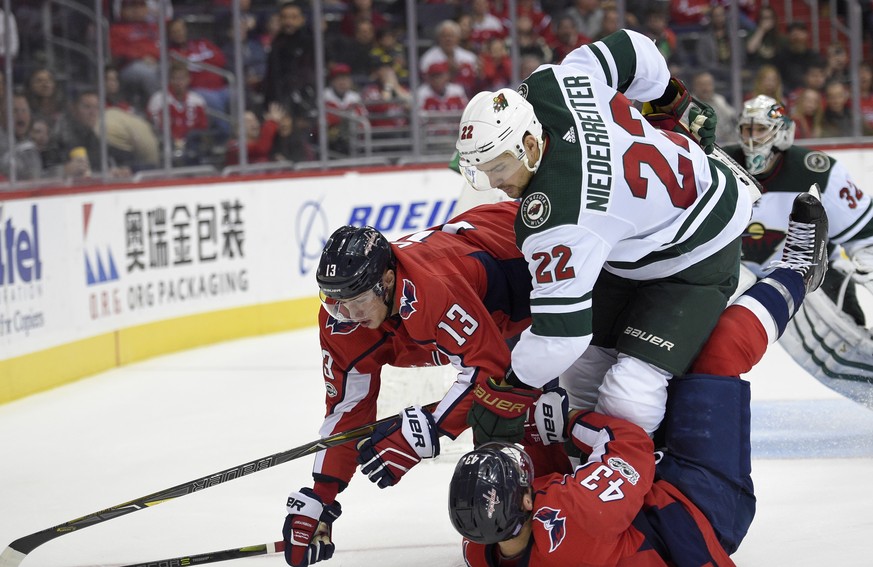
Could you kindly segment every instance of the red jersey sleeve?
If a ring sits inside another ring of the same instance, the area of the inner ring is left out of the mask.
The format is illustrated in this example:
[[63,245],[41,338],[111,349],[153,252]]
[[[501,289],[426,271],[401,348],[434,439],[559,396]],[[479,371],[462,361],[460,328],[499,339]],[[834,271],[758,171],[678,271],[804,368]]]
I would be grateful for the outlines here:
[[[381,336],[380,332],[362,328],[355,323],[342,323],[329,316],[323,309],[319,311],[319,323],[323,377],[325,386],[325,418],[319,433],[322,438],[374,422],[376,418],[376,401],[380,390],[382,365],[372,351]],[[338,483],[340,491],[349,483],[357,468],[355,442],[317,452],[313,469],[313,475],[316,481]]]

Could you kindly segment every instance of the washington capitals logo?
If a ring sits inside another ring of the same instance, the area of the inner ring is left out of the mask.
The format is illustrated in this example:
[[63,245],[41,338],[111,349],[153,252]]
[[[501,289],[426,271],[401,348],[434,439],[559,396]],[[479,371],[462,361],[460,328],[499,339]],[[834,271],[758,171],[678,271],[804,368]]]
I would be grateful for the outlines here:
[[505,97],[504,93],[500,93],[500,94],[493,98],[492,103],[493,101],[493,108],[494,112],[498,112],[503,110],[508,107],[508,102]]
[[329,316],[326,322],[326,328],[330,329],[331,335],[344,335],[349,334],[358,327],[359,323],[354,321],[350,321],[342,322],[331,316]]
[[496,510],[496,506],[501,503],[501,501],[495,489],[492,487],[489,492],[482,495],[486,503],[486,510],[487,516],[490,520],[492,518]]
[[541,522],[549,533],[550,539],[550,553],[555,551],[562,543],[566,534],[565,522],[566,518],[559,515],[562,511],[543,506],[534,514],[534,519]]
[[399,313],[402,319],[407,319],[417,310],[414,305],[417,301],[415,285],[409,279],[403,279],[403,285]]

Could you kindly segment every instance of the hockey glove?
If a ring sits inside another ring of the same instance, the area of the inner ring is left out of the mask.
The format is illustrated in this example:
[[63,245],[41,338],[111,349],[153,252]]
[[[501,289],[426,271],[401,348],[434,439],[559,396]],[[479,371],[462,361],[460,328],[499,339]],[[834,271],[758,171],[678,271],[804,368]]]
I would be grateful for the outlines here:
[[[671,77],[666,89],[659,99],[643,103],[643,115],[651,122],[649,116],[658,115],[662,115],[665,117],[670,117],[677,123],[681,120],[685,113],[691,103],[691,97],[684,83],[675,77]],[[669,130],[673,130],[672,126],[664,129]]]
[[694,138],[703,149],[706,154],[711,154],[714,148],[716,135],[717,117],[712,107],[695,99],[694,103],[689,112],[689,128]]
[[861,248],[853,252],[851,258],[854,269],[853,279],[858,282],[865,283],[873,281],[873,246]]
[[485,380],[474,385],[473,394],[473,404],[467,416],[467,424],[473,428],[474,441],[476,445],[492,441],[500,441],[512,443],[520,442],[524,437],[528,411],[540,395],[540,391],[498,384],[492,376]]
[[526,440],[545,445],[556,443],[562,443],[567,440],[566,432],[567,418],[569,407],[569,400],[566,391],[559,386],[543,393],[537,401],[535,405],[532,418],[528,423],[528,432]]
[[412,406],[403,410],[396,419],[376,427],[371,437],[359,443],[357,461],[361,466],[361,471],[381,488],[395,485],[405,473],[424,458],[431,458],[439,455],[440,449],[438,434],[432,414],[418,406]]
[[310,488],[303,488],[298,492],[292,492],[287,501],[287,514],[283,528],[283,537],[285,544],[285,559],[287,564],[293,567],[305,567],[319,561],[330,559],[335,551],[335,546],[331,539],[333,522],[341,515],[341,507],[338,501],[325,506],[318,495]]

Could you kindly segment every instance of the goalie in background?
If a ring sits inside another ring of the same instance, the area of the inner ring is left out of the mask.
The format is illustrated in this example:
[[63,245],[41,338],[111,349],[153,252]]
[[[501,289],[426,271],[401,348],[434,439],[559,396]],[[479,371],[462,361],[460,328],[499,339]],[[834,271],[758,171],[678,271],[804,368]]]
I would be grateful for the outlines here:
[[[764,193],[753,209],[752,217],[743,239],[743,264],[757,279],[766,274],[769,263],[779,257],[788,231],[787,214],[799,189],[816,182],[822,190],[822,201],[829,218],[831,265],[820,291],[807,298],[803,309],[790,325],[781,343],[788,353],[807,371],[828,387],[868,407],[873,408],[873,339],[867,327],[868,320],[858,300],[857,285],[873,289],[873,200],[859,188],[841,163],[823,152],[793,145],[795,125],[782,104],[771,97],[760,95],[745,102],[739,122],[740,145],[726,147],[725,151],[745,167],[763,185]],[[744,270],[748,282],[755,280]]]

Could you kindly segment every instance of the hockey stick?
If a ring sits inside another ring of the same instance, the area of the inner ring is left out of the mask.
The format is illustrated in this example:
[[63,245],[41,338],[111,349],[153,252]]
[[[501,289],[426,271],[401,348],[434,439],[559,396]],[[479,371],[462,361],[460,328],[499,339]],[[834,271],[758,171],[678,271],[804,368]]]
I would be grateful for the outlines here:
[[[274,466],[312,454],[321,450],[342,445],[351,441],[366,437],[374,431],[376,427],[394,419],[398,416],[391,416],[369,424],[301,445],[301,446],[252,461],[117,505],[20,538],[12,542],[0,555],[0,567],[18,567],[29,553],[39,546],[60,536],[149,507],[241,477],[268,469]],[[423,407],[431,412],[437,406],[436,402]]]
[[285,545],[284,541],[278,541],[276,542],[200,554],[184,556],[168,559],[128,565],[122,567],[175,567],[199,565],[274,553],[280,553],[284,551]]

